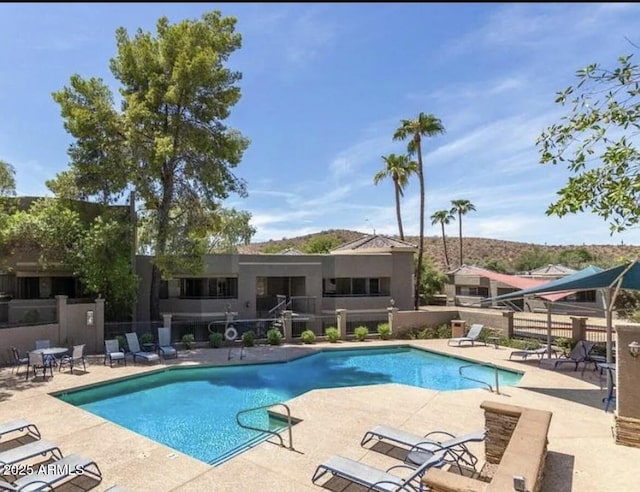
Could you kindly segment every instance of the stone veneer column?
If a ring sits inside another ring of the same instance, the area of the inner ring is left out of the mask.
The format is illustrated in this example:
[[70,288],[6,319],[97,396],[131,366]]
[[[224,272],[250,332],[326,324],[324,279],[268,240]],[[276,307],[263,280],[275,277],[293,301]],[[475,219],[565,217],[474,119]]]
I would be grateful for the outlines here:
[[617,358],[616,383],[616,413],[615,417],[616,429],[616,443],[640,448],[640,388],[639,384],[640,378],[640,357],[633,357],[629,350],[629,344],[635,341],[640,343],[640,324],[629,324],[616,325],[617,341],[616,360]]
[[163,327],[170,328],[171,328],[172,324],[172,315],[171,313],[167,314],[162,313],[163,323]]
[[336,309],[337,327],[341,339],[346,341],[347,337],[347,309]]

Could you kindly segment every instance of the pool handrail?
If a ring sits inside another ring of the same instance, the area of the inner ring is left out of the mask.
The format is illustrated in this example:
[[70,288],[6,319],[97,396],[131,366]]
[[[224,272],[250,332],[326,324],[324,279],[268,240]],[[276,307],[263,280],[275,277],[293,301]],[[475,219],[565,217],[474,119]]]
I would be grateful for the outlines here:
[[491,392],[494,392],[493,387],[488,383],[484,381],[467,376],[465,376],[462,372],[463,369],[480,365],[493,368],[495,376],[495,390],[496,394],[500,395],[499,387],[499,383],[498,366],[492,363],[488,362],[480,362],[461,366],[459,368],[459,376],[465,379],[473,381],[485,385],[489,388]]
[[288,449],[293,451],[294,450],[292,438],[292,425],[291,412],[289,406],[281,402],[274,403],[250,408],[239,411],[236,415],[236,422],[241,427],[247,429],[270,434],[277,436],[280,441],[281,447],[286,447],[283,439],[279,432],[268,429],[263,429],[243,424],[240,420],[240,415],[254,411],[270,408],[276,406],[281,406],[285,408],[287,413],[287,426],[289,437],[289,444]]

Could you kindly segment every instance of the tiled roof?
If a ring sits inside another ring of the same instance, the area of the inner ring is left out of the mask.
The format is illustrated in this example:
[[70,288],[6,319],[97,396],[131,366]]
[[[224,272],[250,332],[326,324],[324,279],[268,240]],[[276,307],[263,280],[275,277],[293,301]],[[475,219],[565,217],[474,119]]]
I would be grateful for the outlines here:
[[416,251],[416,246],[407,242],[381,235],[367,235],[358,239],[351,241],[340,246],[331,251],[332,254],[349,253],[356,253],[360,252],[364,253],[375,252],[408,251]]

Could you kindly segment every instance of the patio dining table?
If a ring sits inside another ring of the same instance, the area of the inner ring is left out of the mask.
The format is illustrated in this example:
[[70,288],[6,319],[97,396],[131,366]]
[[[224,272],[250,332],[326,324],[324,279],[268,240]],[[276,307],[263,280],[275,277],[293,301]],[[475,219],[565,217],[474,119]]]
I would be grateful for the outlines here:
[[61,356],[67,354],[69,349],[64,347],[49,347],[51,348],[37,349],[30,351],[33,353],[41,353],[44,357],[45,360],[53,360],[57,365],[57,359]]

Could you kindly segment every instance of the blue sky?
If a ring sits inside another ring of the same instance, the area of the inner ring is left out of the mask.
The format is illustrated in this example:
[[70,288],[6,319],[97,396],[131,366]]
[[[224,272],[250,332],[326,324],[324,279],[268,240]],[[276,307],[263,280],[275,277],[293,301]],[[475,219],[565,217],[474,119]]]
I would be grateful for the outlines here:
[[[557,121],[567,110],[554,103],[556,92],[575,82],[575,71],[592,62],[613,66],[618,56],[635,51],[625,36],[635,42],[640,18],[640,4],[207,4],[165,3],[159,4],[0,4],[0,101],[4,116],[0,120],[0,158],[15,165],[19,195],[48,195],[44,182],[68,167],[67,148],[71,142],[51,93],[62,88],[73,74],[102,77],[117,88],[107,66],[115,53],[114,30],[123,25],[132,35],[137,28],[154,31],[156,20],[165,14],[172,22],[198,17],[212,7],[238,19],[237,30],[243,35],[243,47],[232,56],[229,65],[243,73],[242,97],[228,121],[252,141],[236,173],[248,182],[249,198],[231,197],[225,204],[252,212],[257,240],[280,239],[332,228],[397,234],[392,182],[373,185],[372,177],[382,166],[381,155],[403,152],[405,146],[391,138],[401,119],[415,117],[421,110],[441,118],[447,134],[426,140],[424,150],[428,218],[437,209],[449,208],[451,199],[469,199],[478,209],[463,218],[464,235],[546,244],[599,244],[640,243],[640,228],[611,236],[604,219],[588,213],[562,218],[546,217],[545,210],[569,176],[564,167],[540,165],[535,140],[546,126]],[[418,234],[418,183],[408,185],[402,204],[405,233]],[[426,235],[440,235],[440,229],[426,221]],[[457,236],[457,223],[451,224],[446,233]]]

